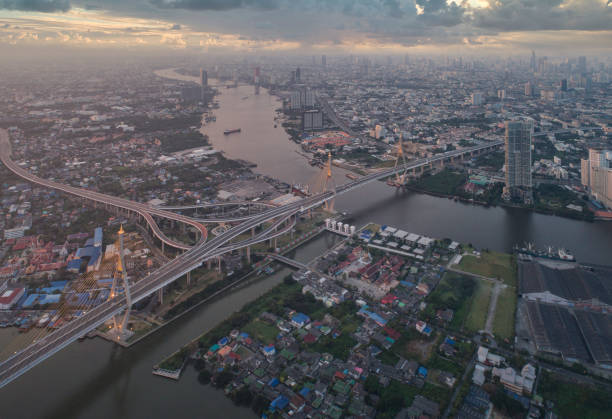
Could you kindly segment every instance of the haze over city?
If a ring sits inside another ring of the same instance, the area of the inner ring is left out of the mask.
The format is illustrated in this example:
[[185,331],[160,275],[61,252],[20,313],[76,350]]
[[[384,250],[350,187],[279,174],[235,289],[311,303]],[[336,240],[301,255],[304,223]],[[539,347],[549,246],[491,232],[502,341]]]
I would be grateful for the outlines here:
[[0,0],[0,417],[13,418],[467,418],[608,418],[612,403],[612,0]]

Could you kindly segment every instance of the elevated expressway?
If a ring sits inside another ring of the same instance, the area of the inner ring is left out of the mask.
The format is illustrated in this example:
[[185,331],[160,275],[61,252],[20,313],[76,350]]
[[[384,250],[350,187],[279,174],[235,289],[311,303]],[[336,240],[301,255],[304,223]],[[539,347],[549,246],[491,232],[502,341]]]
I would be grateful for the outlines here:
[[179,242],[167,237],[161,230],[152,216],[156,216],[184,223],[193,226],[199,234],[199,241],[205,241],[207,238],[207,230],[203,224],[188,217],[168,211],[162,210],[149,205],[111,196],[93,191],[74,187],[43,179],[36,176],[21,167],[10,158],[11,152],[11,145],[8,137],[8,133],[4,130],[0,130],[0,159],[5,166],[13,172],[26,180],[36,184],[54,189],[86,199],[103,205],[106,207],[112,207],[122,209],[139,215],[146,221],[152,232],[162,243],[179,249],[186,250],[192,246]]
[[[404,165],[374,173],[345,184],[332,191],[326,191],[280,207],[276,207],[254,215],[220,235],[207,241],[201,239],[197,244],[130,287],[132,303],[136,303],[202,265],[205,261],[219,256],[226,252],[248,246],[257,240],[266,239],[276,234],[281,234],[285,229],[276,230],[283,222],[293,216],[318,206],[340,194],[350,191],[371,182],[413,169],[428,167],[468,155],[489,151],[503,145],[503,141],[496,141],[462,150],[457,150],[427,158],[413,161]],[[83,315],[17,353],[0,364],[0,387],[9,383],[36,365],[121,312],[127,308],[125,295],[119,295],[88,311]],[[4,164],[18,175],[33,182],[70,193],[80,197],[134,211],[140,214],[149,213],[183,222],[197,227],[201,225],[190,218],[170,213],[141,204],[85,190],[62,185],[35,177],[15,164],[10,158],[10,145],[5,137],[0,144],[0,155]],[[233,244],[232,240],[262,224],[273,219],[277,220],[260,236]],[[202,226],[202,232],[204,238],[205,230]]]

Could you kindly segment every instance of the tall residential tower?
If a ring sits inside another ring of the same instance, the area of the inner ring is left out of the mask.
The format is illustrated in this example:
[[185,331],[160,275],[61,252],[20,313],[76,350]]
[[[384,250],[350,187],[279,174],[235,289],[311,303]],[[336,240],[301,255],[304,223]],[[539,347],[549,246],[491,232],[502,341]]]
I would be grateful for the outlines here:
[[587,189],[591,196],[602,203],[606,208],[612,208],[612,150],[589,149],[589,154],[588,159],[581,159],[581,179],[582,183]]
[[505,180],[504,197],[507,199],[514,198],[519,198],[525,201],[529,201],[531,197],[530,189],[532,185],[531,166],[531,151],[533,124],[533,120],[522,120],[520,121],[507,121],[505,124]]

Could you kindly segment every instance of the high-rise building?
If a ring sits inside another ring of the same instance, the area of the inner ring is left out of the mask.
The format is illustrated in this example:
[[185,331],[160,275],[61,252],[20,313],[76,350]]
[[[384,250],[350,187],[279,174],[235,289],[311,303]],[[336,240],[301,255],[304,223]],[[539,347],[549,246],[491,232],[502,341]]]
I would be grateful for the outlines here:
[[315,96],[313,92],[309,89],[304,89],[300,92],[301,94],[301,104],[302,106],[307,108],[311,108],[315,106]]
[[529,197],[524,193],[532,186],[531,165],[531,149],[533,125],[533,120],[523,120],[519,121],[508,121],[504,124],[506,129],[505,136],[505,184],[504,193],[505,197],[512,197],[519,196],[525,200]]
[[202,68],[200,70],[200,79],[201,85],[202,87],[206,87],[208,82],[208,78],[207,71]]
[[475,106],[479,106],[483,104],[485,102],[484,101],[482,93],[478,92],[475,92],[471,94],[471,104]]
[[302,106],[301,101],[301,95],[300,91],[295,91],[291,93],[290,100],[290,109],[293,110],[301,109]]
[[321,63],[323,67],[326,67],[326,55],[322,55],[321,59]]
[[578,59],[578,71],[582,74],[586,73],[587,71],[587,66],[586,57],[584,56],[580,56]]
[[530,69],[535,72],[536,70],[536,58],[535,51],[532,50],[532,52],[530,64]]
[[581,182],[588,190],[592,197],[599,201],[607,208],[612,209],[612,150],[589,149],[589,154],[588,159],[581,159]]
[[561,80],[561,84],[560,86],[562,91],[567,91],[567,79],[563,79]]
[[527,82],[526,84],[525,82],[525,96],[533,96],[534,94],[534,86],[531,82]]
[[290,100],[290,109],[294,110],[306,108],[313,108],[316,102],[315,95],[313,91],[307,88],[301,88],[291,93]]
[[314,130],[323,128],[323,112],[319,110],[310,110],[303,113],[303,130]]
[[296,83],[300,83],[301,81],[301,71],[299,67],[297,67],[295,71],[295,81]]

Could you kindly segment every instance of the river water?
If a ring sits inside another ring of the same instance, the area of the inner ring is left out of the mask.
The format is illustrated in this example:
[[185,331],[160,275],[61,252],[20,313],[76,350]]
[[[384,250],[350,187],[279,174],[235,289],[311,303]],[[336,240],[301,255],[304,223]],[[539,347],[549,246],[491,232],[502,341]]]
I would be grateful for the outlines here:
[[[612,222],[596,222],[592,223],[536,213],[524,209],[501,207],[488,208],[407,191],[398,191],[382,182],[375,182],[339,197],[335,208],[349,212],[354,223],[359,226],[371,221],[395,226],[408,231],[439,238],[450,238],[484,248],[502,251],[511,251],[514,245],[532,242],[539,247],[552,246],[569,248],[582,263],[612,264]],[[254,171],[289,182],[309,183],[321,170],[311,167],[305,158],[295,152],[300,148],[288,139],[287,135],[281,127],[273,128],[274,110],[280,106],[280,102],[263,88],[259,96],[254,95],[253,86],[242,85],[235,89],[227,89],[218,85],[220,93],[217,99],[221,107],[213,112],[218,120],[203,127],[202,132],[208,135],[213,145],[226,153],[228,157],[248,160],[259,165]],[[196,77],[181,76],[171,70],[162,70],[156,74],[166,77],[198,82]],[[334,167],[336,185],[347,181],[345,173]],[[242,133],[223,136],[224,129],[242,128]]]
[[[152,366],[184,344],[220,322],[232,312],[276,285],[288,271],[283,269],[268,279],[247,285],[215,302],[202,306],[130,348],[124,349],[97,338],[75,343],[33,369],[0,391],[0,417],[5,418],[192,418],[200,417],[213,418],[254,417],[249,410],[235,407],[221,392],[198,384],[194,368],[187,368],[181,379],[177,382],[151,375]],[[439,238],[448,237],[480,247],[509,251],[515,243],[527,241],[566,247],[572,250],[580,261],[610,265],[612,245],[612,223],[590,223],[534,213],[514,208],[486,208],[410,192],[399,192],[378,181],[340,197],[335,206],[349,212],[355,224],[362,225],[370,221],[397,226],[409,231]],[[237,89],[225,89],[218,98],[221,108],[214,111],[218,121],[203,128],[215,147],[226,152],[227,157],[245,159],[258,164],[256,171],[289,182],[307,183],[318,172],[296,153],[297,146],[289,141],[282,128],[273,128],[274,109],[280,104],[263,89],[259,96],[254,96],[252,87],[244,86]],[[291,256],[301,261],[309,261],[337,242],[338,238],[326,232],[294,252]],[[0,332],[0,345],[4,347],[17,331],[3,328]],[[239,135],[223,136],[222,130],[239,127],[243,130]],[[165,69],[160,75],[172,77],[177,74]],[[338,183],[346,180],[343,175],[335,177]],[[183,80],[194,80],[186,75]]]

